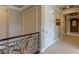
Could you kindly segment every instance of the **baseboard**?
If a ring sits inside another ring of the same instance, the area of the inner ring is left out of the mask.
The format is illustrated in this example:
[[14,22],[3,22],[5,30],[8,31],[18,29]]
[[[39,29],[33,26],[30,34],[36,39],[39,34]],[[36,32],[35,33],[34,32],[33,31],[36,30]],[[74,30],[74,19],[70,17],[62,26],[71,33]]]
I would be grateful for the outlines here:
[[57,38],[57,39],[53,41],[46,47],[41,50],[40,53],[43,53],[48,47],[57,42],[60,38]]
[[78,36],[79,36],[79,34],[77,33],[73,33],[67,32],[67,35]]

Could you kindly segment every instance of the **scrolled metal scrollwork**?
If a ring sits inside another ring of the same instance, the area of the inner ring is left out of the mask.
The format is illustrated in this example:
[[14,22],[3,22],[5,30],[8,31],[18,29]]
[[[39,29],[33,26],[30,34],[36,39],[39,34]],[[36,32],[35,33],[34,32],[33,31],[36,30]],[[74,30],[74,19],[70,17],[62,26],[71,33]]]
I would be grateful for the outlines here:
[[13,40],[9,40],[5,41],[7,40],[1,42],[0,40],[0,54],[24,54],[29,53],[27,54],[36,53],[34,52],[38,51],[39,47],[38,40],[38,34],[34,34],[32,35],[26,36],[18,38],[12,39]]

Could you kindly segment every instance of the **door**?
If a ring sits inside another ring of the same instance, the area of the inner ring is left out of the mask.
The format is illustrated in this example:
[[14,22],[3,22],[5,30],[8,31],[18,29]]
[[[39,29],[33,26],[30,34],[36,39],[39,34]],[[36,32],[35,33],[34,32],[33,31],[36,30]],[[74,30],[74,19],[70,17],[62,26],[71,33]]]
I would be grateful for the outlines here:
[[70,32],[78,32],[78,19],[76,18],[74,18],[70,20]]

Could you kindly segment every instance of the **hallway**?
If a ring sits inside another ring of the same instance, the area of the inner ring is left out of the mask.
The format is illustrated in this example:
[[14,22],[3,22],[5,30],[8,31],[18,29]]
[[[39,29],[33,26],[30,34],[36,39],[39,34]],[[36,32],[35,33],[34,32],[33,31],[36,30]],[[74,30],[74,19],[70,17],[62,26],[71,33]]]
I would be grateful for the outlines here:
[[79,52],[79,46],[78,48],[79,44],[78,45],[79,41],[79,37],[77,36],[69,36],[67,35],[65,36],[60,40],[54,44],[52,45],[41,54],[78,54]]

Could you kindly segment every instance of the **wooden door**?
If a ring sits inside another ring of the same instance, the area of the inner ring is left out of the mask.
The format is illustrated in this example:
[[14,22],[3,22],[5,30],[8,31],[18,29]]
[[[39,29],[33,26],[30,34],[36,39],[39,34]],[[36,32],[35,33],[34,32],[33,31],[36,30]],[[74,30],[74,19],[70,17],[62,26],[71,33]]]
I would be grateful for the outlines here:
[[78,32],[78,19],[76,18],[74,18],[70,20],[70,32]]

